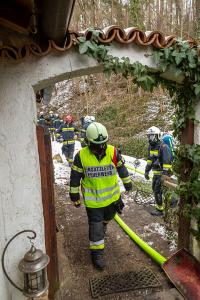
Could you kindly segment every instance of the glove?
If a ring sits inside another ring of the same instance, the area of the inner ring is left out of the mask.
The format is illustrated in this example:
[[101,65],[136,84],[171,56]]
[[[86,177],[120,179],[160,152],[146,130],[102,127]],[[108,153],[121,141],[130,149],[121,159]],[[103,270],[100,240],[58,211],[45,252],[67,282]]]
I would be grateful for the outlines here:
[[116,201],[114,205],[117,213],[121,214],[124,207],[124,204],[121,198],[120,199]]
[[133,186],[132,187],[132,182],[128,182],[130,183],[125,183],[124,185],[126,192],[128,192],[132,190]]
[[149,180],[150,179],[148,171],[147,173],[146,171],[144,175],[146,180]]
[[80,200],[78,200],[74,202],[74,206],[77,208],[81,206],[81,204]]

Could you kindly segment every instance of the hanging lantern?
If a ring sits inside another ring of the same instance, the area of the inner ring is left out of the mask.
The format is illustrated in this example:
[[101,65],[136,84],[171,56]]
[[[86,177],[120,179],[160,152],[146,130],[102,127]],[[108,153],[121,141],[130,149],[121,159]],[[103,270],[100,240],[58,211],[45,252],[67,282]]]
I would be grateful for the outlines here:
[[25,254],[23,259],[20,262],[18,266],[19,270],[24,273],[24,286],[23,293],[25,296],[32,297],[38,297],[42,295],[48,288],[49,284],[47,276],[47,266],[50,260],[48,255],[44,254],[40,249],[36,249],[33,244],[30,250]]
[[[50,260],[49,256],[43,253],[40,249],[36,249],[32,241],[36,238],[36,232],[28,229],[29,230],[24,230],[19,232],[12,237],[7,243],[3,251],[1,261],[2,265],[2,269],[5,275],[9,281],[14,287],[20,291],[26,296],[33,298],[39,297],[46,292],[49,286],[47,275],[47,266]],[[19,270],[24,273],[24,286],[23,288],[17,285],[9,276],[6,270],[4,260],[6,251],[11,242],[18,236],[23,233],[26,233],[30,231],[33,235],[33,237],[28,236],[26,237],[30,240],[31,246],[30,250],[24,255],[24,258],[20,262],[18,266]]]

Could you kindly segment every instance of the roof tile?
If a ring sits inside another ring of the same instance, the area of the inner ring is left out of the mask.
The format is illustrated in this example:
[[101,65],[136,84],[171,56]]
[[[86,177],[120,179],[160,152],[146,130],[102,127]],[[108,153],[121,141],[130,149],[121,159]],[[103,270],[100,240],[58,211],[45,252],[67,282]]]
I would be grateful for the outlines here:
[[[115,41],[122,44],[129,44],[133,43],[145,47],[151,45],[157,48],[164,48],[169,47],[176,42],[176,37],[172,35],[168,36],[164,36],[164,34],[158,31],[148,31],[144,32],[135,27],[132,27],[124,29],[115,25],[114,25],[101,29],[96,28],[99,32],[99,36],[98,38],[99,42],[106,45],[111,43]],[[42,50],[38,44],[32,43],[28,44],[18,49],[17,48],[4,45],[0,47],[0,60],[5,59],[10,59],[20,61],[25,58],[29,57],[30,55],[43,56],[48,54],[52,51],[57,51],[62,52],[66,51],[74,46],[79,43],[78,38],[81,36],[85,36],[87,40],[90,40],[92,35],[90,29],[86,29],[85,31],[68,31],[67,36],[65,47],[59,47],[54,41],[50,40],[48,46],[46,50]],[[191,46],[194,46],[195,41],[189,41]]]

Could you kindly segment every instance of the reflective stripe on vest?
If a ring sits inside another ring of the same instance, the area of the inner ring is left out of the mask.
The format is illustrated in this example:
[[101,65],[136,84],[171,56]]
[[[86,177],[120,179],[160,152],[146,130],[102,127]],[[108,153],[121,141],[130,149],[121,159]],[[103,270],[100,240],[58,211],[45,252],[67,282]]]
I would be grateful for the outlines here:
[[162,171],[154,170],[152,171],[154,175],[161,175],[162,173]]
[[150,150],[150,156],[154,156],[152,155],[157,156],[158,156],[159,151],[157,150]]
[[74,131],[74,128],[72,127],[64,127],[63,129],[62,127],[62,132],[70,131]]
[[166,170],[167,171],[171,169],[172,167],[172,165],[170,164],[163,164],[163,170]]
[[80,151],[80,155],[81,161],[85,176],[82,180],[81,185],[82,183],[82,190],[85,204],[87,207],[94,208],[104,207],[109,205],[113,202],[119,199],[120,195],[120,188],[118,183],[118,179],[115,166],[112,160],[114,156],[114,146],[108,145],[106,150],[106,154],[99,162],[98,160],[88,147],[82,148]]
[[67,141],[63,141],[63,145],[65,145],[74,144],[75,142],[75,140],[69,140]]

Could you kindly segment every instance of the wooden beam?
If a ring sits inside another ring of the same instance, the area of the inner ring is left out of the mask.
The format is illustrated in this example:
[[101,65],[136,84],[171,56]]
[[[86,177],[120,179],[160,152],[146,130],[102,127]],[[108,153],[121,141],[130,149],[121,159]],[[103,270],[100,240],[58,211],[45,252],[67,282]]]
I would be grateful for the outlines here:
[[[179,218],[178,239],[178,249],[185,248],[189,250],[190,246],[190,228],[191,222],[189,217],[185,215],[186,203],[188,200],[186,201],[184,194],[180,194],[179,211]],[[182,132],[181,139],[181,144],[190,144],[190,145],[194,144],[194,122],[190,120],[188,120],[185,128]],[[181,176],[180,180],[183,182],[187,182],[189,176],[192,169],[192,162],[188,160],[186,160],[185,162],[184,160],[184,165],[181,172]],[[189,201],[192,205],[192,197],[190,197]]]
[[37,125],[37,130],[38,148],[40,165],[41,181],[42,197],[44,218],[45,228],[45,237],[46,251],[50,258],[50,262],[48,266],[49,291],[49,300],[54,300],[54,295],[59,285],[58,264],[57,249],[56,226],[55,216],[54,193],[54,186],[53,188],[54,181],[53,164],[52,159],[51,142],[49,133],[41,126]]

